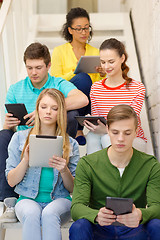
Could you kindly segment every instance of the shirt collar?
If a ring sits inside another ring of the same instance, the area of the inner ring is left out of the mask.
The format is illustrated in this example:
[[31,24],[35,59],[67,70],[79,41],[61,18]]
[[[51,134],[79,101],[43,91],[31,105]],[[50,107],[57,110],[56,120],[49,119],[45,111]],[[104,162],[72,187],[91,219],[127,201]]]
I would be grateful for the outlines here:
[[46,86],[49,86],[50,80],[51,82],[51,77],[49,73],[48,74],[48,78],[46,82],[42,87],[42,88],[39,89],[34,87],[29,77],[28,78],[28,82],[29,86],[32,90],[33,91],[37,91],[37,90],[41,91],[49,87]]

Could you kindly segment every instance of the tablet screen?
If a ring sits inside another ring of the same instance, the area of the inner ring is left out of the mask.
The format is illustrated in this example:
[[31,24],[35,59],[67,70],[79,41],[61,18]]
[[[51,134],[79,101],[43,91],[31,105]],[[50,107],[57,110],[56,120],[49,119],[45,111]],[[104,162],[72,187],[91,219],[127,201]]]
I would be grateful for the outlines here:
[[75,117],[81,126],[84,126],[83,121],[86,120],[91,122],[92,124],[97,125],[98,125],[97,120],[99,120],[104,124],[106,125],[107,122],[105,118],[101,116],[75,116]]
[[31,134],[29,138],[29,166],[32,167],[50,167],[49,164],[49,157],[50,159],[53,155],[57,156],[62,157],[63,151],[63,137],[61,136],[51,136],[37,135]]
[[81,56],[81,57],[75,70],[74,73],[77,74],[81,72],[88,73],[97,73],[96,68],[96,67],[100,66],[100,57],[98,56]]

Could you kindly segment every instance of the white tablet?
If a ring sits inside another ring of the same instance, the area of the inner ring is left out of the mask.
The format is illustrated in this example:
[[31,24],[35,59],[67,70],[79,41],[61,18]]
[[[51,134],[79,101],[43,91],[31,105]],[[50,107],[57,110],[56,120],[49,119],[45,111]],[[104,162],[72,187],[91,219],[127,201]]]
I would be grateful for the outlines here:
[[74,72],[76,74],[81,73],[79,72],[90,73],[97,73],[96,68],[96,67],[100,66],[100,57],[98,56],[81,56],[81,57]]
[[63,137],[61,136],[53,136],[35,135],[31,134],[29,138],[29,167],[49,167],[49,158],[50,158],[54,155],[61,157],[62,157],[63,151]]

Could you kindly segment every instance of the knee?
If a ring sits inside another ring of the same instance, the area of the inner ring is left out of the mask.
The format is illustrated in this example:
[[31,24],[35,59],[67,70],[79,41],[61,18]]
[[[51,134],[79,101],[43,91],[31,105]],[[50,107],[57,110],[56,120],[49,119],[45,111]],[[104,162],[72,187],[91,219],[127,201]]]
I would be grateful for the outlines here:
[[78,127],[78,122],[75,117],[76,116],[80,115],[79,114],[77,110],[71,110],[73,111],[68,111],[67,114],[67,133],[73,138],[77,137],[76,136],[77,131]]
[[90,89],[92,85],[92,81],[90,77],[87,73],[80,73],[76,75],[71,82],[80,90],[85,94],[88,96],[89,96]]
[[93,148],[98,147],[98,149],[100,145],[101,147],[101,135],[93,133],[94,132],[89,131],[87,135],[86,136],[87,144],[88,146]]
[[147,231],[150,233],[156,233],[156,232],[160,234],[160,219],[153,219],[149,221],[146,225]]
[[67,112],[67,119],[71,121],[76,121],[77,122],[77,120],[75,119],[76,118],[74,117],[79,115],[78,110],[71,110]]
[[53,218],[57,218],[58,220],[60,213],[59,215],[58,207],[57,209],[54,207],[52,207],[52,209],[49,207],[45,207],[42,212],[42,218],[51,218],[49,217]]
[[88,80],[86,81],[90,84],[92,84],[92,82],[91,77],[86,73],[82,72],[77,75],[80,79],[83,79]]
[[57,213],[59,212],[55,210],[55,211],[52,210],[51,212],[50,209],[44,208],[42,212],[41,218],[42,224],[42,225],[47,224],[49,226],[55,226],[59,227],[57,226],[61,227],[62,221],[61,222],[61,217],[60,213]]
[[23,222],[22,223],[26,222],[27,223],[33,223],[33,222],[37,223],[38,222],[39,224],[41,217],[41,213],[36,211],[31,212],[33,211],[27,211],[27,213],[25,213],[25,216],[24,214],[22,220],[20,216],[20,218],[19,218],[19,214],[17,213],[18,220],[19,219],[21,219],[19,220]]
[[13,134],[15,133],[11,130],[3,129],[5,130],[1,130],[0,133],[0,140],[1,144],[0,145],[0,149],[2,149],[3,150],[8,148],[8,145],[11,139]]
[[26,200],[23,200],[19,201],[15,206],[15,211],[16,215],[20,222],[24,223],[25,222],[31,223],[34,222],[40,221],[41,215],[41,211],[39,209],[35,208],[32,206],[30,206],[22,205],[22,202],[21,201],[25,201]]
[[0,131],[0,137],[7,138],[9,138],[10,139],[14,133],[14,131],[9,129],[4,129]]
[[71,240],[75,240],[73,239],[79,240],[84,239],[82,240],[87,240],[91,239],[90,237],[92,234],[92,227],[90,222],[86,219],[80,219],[76,221],[72,224],[72,225],[69,230],[69,236]]
[[83,93],[89,97],[90,90],[92,85],[92,81],[89,75],[85,73],[80,73],[80,77],[79,75],[80,81],[78,82],[80,82],[78,87]]
[[8,157],[8,145],[14,132],[11,130],[2,130],[1,129],[0,134],[0,160],[1,169],[3,172],[6,166],[6,160]]

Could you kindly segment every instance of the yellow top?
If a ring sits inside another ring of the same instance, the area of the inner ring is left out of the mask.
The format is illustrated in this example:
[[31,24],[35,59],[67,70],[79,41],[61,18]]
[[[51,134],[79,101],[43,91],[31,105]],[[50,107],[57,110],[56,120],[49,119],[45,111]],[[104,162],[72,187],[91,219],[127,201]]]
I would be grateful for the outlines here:
[[[51,75],[57,77],[61,77],[69,81],[69,80],[75,76],[74,71],[77,65],[78,61],[73,51],[72,45],[69,42],[62,45],[55,47],[52,54],[51,63]],[[88,44],[86,44],[86,49],[85,56],[95,56],[99,55],[99,50],[96,48]],[[93,83],[100,80],[101,78],[99,73],[91,73],[89,74],[91,78]]]

